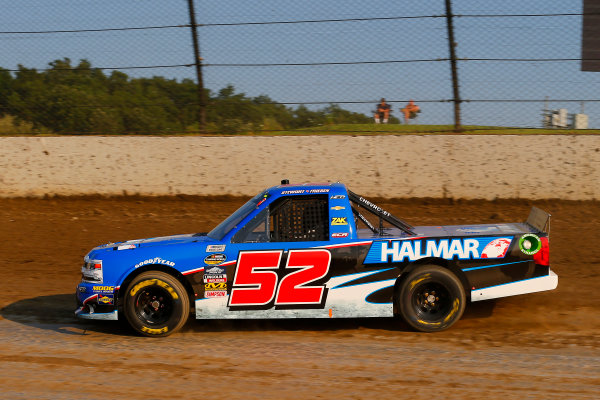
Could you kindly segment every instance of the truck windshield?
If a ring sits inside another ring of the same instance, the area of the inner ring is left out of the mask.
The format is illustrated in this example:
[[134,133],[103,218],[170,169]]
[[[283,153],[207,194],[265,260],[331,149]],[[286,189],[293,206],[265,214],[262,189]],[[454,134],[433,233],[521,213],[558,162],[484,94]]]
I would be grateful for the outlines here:
[[256,209],[259,203],[268,192],[263,191],[247,202],[212,230],[206,235],[209,237],[216,240],[222,240],[225,235],[234,228],[246,217],[254,210]]

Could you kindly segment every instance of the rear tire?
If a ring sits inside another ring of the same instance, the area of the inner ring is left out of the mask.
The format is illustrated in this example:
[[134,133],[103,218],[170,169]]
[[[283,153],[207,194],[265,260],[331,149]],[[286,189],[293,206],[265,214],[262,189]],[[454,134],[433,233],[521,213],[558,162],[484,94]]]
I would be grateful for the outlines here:
[[423,332],[438,332],[449,328],[461,318],[465,308],[466,302],[465,292],[462,283],[451,271],[436,265],[423,265],[408,273],[401,283],[396,300],[398,309],[404,320],[414,329]]
[[134,330],[143,335],[153,337],[162,337],[170,335],[180,329],[185,323],[189,315],[189,297],[183,285],[174,277],[166,273],[157,271],[149,271],[141,274],[132,281],[127,288],[124,299],[124,311],[127,321]]

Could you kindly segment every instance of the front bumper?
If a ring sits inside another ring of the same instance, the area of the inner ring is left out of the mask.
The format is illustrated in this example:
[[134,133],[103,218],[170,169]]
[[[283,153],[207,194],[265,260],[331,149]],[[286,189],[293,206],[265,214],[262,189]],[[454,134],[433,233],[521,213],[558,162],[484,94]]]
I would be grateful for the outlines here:
[[118,287],[106,286],[86,282],[82,282],[77,285],[76,292],[77,310],[75,310],[75,316],[85,319],[106,320],[118,320],[118,310],[116,302],[118,297]]

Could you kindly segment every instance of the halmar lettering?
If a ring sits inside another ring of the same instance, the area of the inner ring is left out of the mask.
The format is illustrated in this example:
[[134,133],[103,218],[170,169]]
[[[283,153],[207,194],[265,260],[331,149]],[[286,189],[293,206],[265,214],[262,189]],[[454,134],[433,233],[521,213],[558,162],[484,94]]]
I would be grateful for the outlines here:
[[401,241],[397,240],[377,242],[373,244],[365,260],[365,264],[374,263],[380,263],[414,261],[422,258],[431,257],[447,259],[462,259],[501,258],[505,256],[512,241],[512,238],[501,238],[487,237],[489,238],[445,239],[409,240]]

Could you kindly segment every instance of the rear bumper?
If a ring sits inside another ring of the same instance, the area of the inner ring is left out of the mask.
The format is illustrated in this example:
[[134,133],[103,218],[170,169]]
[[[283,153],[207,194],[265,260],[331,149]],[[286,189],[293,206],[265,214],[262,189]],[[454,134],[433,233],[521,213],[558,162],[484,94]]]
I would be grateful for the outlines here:
[[491,299],[510,296],[538,292],[556,289],[558,282],[558,276],[550,269],[548,275],[499,285],[484,288],[471,291],[471,301],[478,301]]

